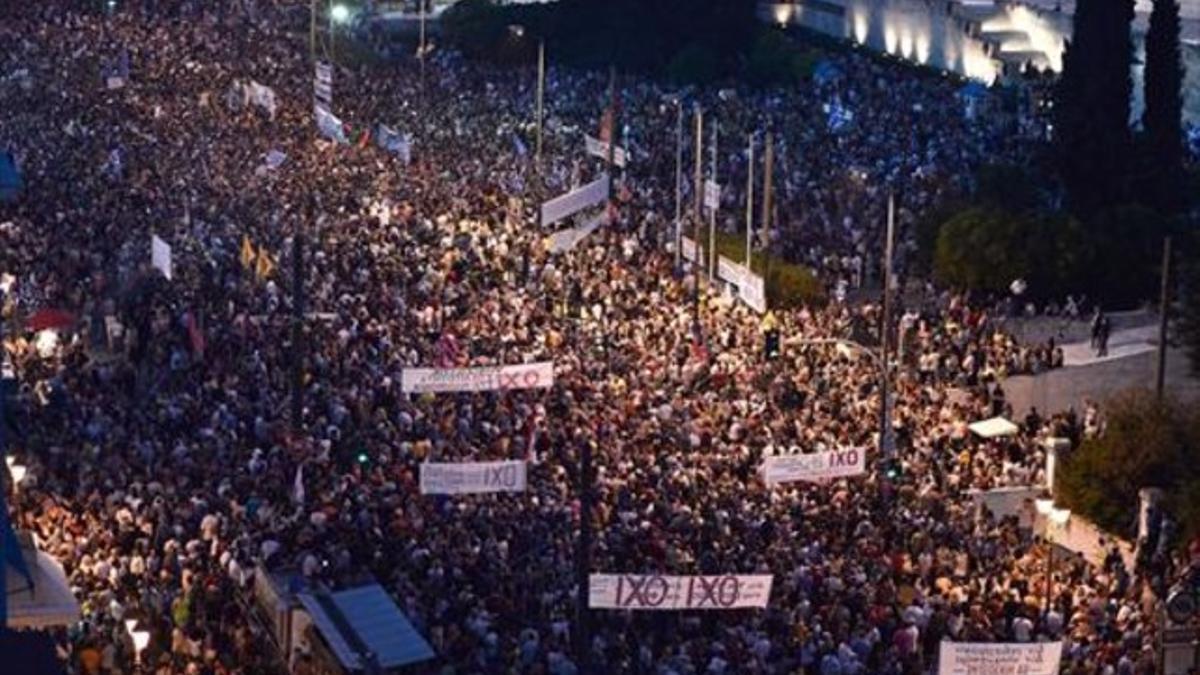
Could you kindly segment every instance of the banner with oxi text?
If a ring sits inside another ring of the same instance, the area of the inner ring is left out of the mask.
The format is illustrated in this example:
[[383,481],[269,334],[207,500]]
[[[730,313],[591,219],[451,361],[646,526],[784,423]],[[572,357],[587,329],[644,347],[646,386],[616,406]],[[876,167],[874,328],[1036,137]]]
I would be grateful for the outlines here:
[[[609,143],[590,136],[586,136],[585,142],[587,154],[608,161]],[[616,166],[620,168],[625,168],[627,161],[627,155],[625,150],[619,146],[613,148],[613,161]]]
[[445,495],[478,494],[504,492],[524,492],[527,486],[527,464],[523,461],[498,461],[493,462],[436,463],[428,462],[420,464],[420,490],[423,495]]
[[937,675],[1056,675],[1059,671],[1063,644],[1059,642],[1035,643],[957,643],[944,641],[940,643]]
[[552,224],[590,207],[602,204],[609,199],[610,191],[610,179],[605,175],[592,182],[577,189],[546,202],[542,205],[541,214],[541,221],[543,225]]
[[765,483],[769,486],[798,481],[811,482],[862,475],[866,472],[866,449],[849,448],[847,449],[807,454],[795,454],[766,457],[761,467]]
[[444,393],[494,391],[517,389],[547,388],[552,386],[554,381],[553,362],[539,362],[531,364],[468,368],[406,368],[402,370],[402,390],[407,393]]
[[589,607],[595,609],[650,610],[684,610],[765,608],[769,600],[773,579],[773,575],[738,575],[690,576],[601,574],[590,574],[589,579]]

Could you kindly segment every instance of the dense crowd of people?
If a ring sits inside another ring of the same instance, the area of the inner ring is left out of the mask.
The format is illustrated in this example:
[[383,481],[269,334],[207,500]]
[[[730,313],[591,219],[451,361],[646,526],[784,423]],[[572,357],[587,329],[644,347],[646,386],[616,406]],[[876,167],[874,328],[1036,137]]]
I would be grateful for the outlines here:
[[[64,564],[84,617],[57,637],[72,673],[130,672],[134,657],[123,620],[137,617],[152,633],[141,667],[156,673],[270,673],[281,664],[252,626],[248,590],[256,571],[290,569],[310,583],[337,584],[368,572],[383,584],[438,653],[427,673],[576,673],[575,569],[583,447],[594,454],[594,572],[775,575],[768,609],[699,614],[591,612],[590,661],[613,673],[922,673],[932,668],[940,641],[1064,641],[1065,673],[1154,673],[1151,587],[1114,557],[1100,568],[1075,559],[1058,566],[1045,598],[1045,546],[1017,521],[974,508],[968,490],[1044,483],[1043,437],[1085,434],[1085,421],[1070,414],[1030,418],[1016,436],[980,439],[967,424],[1008,411],[998,384],[1007,375],[1062,365],[1056,345],[1024,346],[996,327],[996,318],[949,291],[900,312],[891,422],[898,461],[886,475],[877,457],[881,387],[871,358],[811,341],[879,332],[880,306],[839,303],[772,311],[783,344],[776,359],[763,354],[762,317],[735,301],[680,274],[673,253],[675,114],[665,87],[627,76],[621,80],[621,116],[632,155],[614,220],[567,253],[550,253],[532,207],[600,172],[599,160],[585,158],[579,129],[593,130],[606,103],[606,75],[550,68],[547,135],[541,178],[513,135],[528,134],[534,85],[530,70],[497,70],[437,51],[425,68],[335,68],[334,109],[356,128],[382,122],[413,135],[412,163],[368,144],[331,144],[314,127],[306,33],[288,31],[286,4],[224,14],[82,13],[53,1],[6,12],[1,22],[0,145],[15,152],[29,187],[24,198],[0,207],[6,353],[21,386],[8,414],[17,430],[9,450],[31,469],[12,499],[13,518]],[[815,267],[827,285],[877,265],[886,191],[903,193],[902,227],[989,156],[1024,152],[1003,115],[967,122],[950,82],[909,77],[856,54],[831,54],[843,77],[811,88],[765,93],[691,91],[733,139],[771,121],[780,138],[778,228],[760,241]],[[556,384],[548,390],[411,396],[400,391],[402,369],[433,364],[475,366],[553,360]],[[527,493],[451,499],[423,497],[416,486],[419,462],[513,458],[532,462]],[[868,475],[821,485],[764,486],[757,471],[765,455],[854,447],[873,453]],[[67,308],[80,318],[78,328],[47,349],[18,322],[43,308]],[[276,90],[279,108],[272,116],[227,95],[234,82],[254,79]],[[747,165],[732,140],[718,167],[727,179],[726,211],[736,212]],[[822,106],[833,95],[856,110],[850,132],[830,133]],[[148,266],[152,233],[174,248],[170,281]],[[294,274],[303,275],[306,316],[298,345],[291,331]],[[110,89],[100,75],[126,49],[130,66],[124,86]],[[290,420],[288,401],[301,353],[302,419]],[[272,262],[246,265],[243,241]],[[524,218],[509,217],[512,196],[525,197]],[[291,260],[297,234],[308,251],[298,266]],[[264,165],[272,150],[286,156],[276,168]]]

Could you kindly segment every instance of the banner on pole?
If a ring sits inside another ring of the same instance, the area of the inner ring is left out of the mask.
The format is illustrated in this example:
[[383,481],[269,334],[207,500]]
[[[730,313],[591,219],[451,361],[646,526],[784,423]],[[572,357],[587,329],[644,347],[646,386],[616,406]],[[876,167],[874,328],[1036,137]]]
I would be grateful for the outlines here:
[[764,608],[768,605],[773,579],[773,575],[736,575],[690,576],[601,574],[590,574],[589,579],[589,607],[595,609],[650,610],[682,610]]
[[763,277],[746,271],[742,278],[742,282],[739,286],[739,298],[758,313],[762,314],[767,311],[767,305],[765,291],[765,283]]
[[[609,149],[609,143],[605,141],[589,136],[585,137],[586,152],[591,155],[607,161]],[[618,167],[624,169],[627,163],[627,154],[624,148],[618,146],[613,149],[613,162]]]
[[718,268],[717,272],[718,278],[731,284],[740,287],[748,270],[742,265],[734,262],[724,256],[718,256]]
[[603,203],[609,199],[610,193],[610,179],[608,175],[602,175],[599,179],[570,192],[543,203],[541,210],[541,221],[543,225],[550,225],[570,216],[583,210]]
[[1063,646],[1061,642],[1031,643],[959,643],[942,641],[939,648],[938,675],[1007,675],[1018,673],[1025,675],[1055,675],[1059,672]]
[[704,206],[711,211],[715,211],[719,208],[720,198],[720,185],[712,179],[705,180]]
[[161,271],[166,279],[172,280],[172,256],[171,247],[165,242],[155,235],[152,235],[151,250],[153,267]]
[[681,236],[681,253],[684,259],[691,263],[695,263],[697,259],[702,258],[704,253],[703,248],[690,238],[686,236]]
[[792,482],[810,482],[863,475],[866,471],[866,450],[858,448],[847,449],[807,454],[798,454],[766,457],[761,467],[765,483],[769,486]]
[[571,251],[583,240],[607,220],[607,213],[601,213],[594,216],[578,227],[559,231],[547,237],[547,248],[553,253],[561,253]]
[[479,494],[506,492],[524,492],[527,487],[527,463],[523,461],[498,461],[493,462],[436,463],[425,462],[420,465],[420,492],[424,495],[446,495]]
[[329,63],[322,62],[318,62],[315,67],[314,84],[314,97],[315,103],[319,106],[323,106],[327,109],[332,106],[332,69]]
[[548,388],[554,384],[554,370],[552,362],[539,362],[530,364],[471,368],[406,368],[402,370],[402,391],[409,393],[439,393],[499,391],[518,389]]

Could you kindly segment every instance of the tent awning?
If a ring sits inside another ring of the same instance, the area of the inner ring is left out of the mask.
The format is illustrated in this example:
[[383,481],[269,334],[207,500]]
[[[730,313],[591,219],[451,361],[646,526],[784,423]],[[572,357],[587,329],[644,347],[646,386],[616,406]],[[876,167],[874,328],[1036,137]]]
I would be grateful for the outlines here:
[[994,417],[986,420],[979,421],[969,425],[969,429],[974,433],[984,438],[1013,435],[1019,431],[1019,427],[1014,423],[1002,417]]
[[8,595],[8,622],[10,627],[36,629],[69,625],[81,619],[80,605],[73,594],[62,566],[51,556],[41,551],[32,552],[25,549],[26,557],[33,582],[32,587],[14,565],[9,564],[6,575],[6,583]]
[[382,587],[376,583],[334,593],[300,593],[298,598],[309,614],[322,637],[343,666],[350,671],[365,668],[364,651],[373,654],[379,668],[388,669],[433,659],[435,655],[432,648],[413,626]]

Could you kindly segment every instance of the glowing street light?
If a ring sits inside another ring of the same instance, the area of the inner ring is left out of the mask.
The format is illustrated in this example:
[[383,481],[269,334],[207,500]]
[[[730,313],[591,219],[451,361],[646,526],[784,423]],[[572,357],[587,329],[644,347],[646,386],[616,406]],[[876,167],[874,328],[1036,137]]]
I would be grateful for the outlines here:
[[351,15],[348,7],[342,4],[338,4],[331,7],[330,13],[332,21],[339,23],[346,23]]

